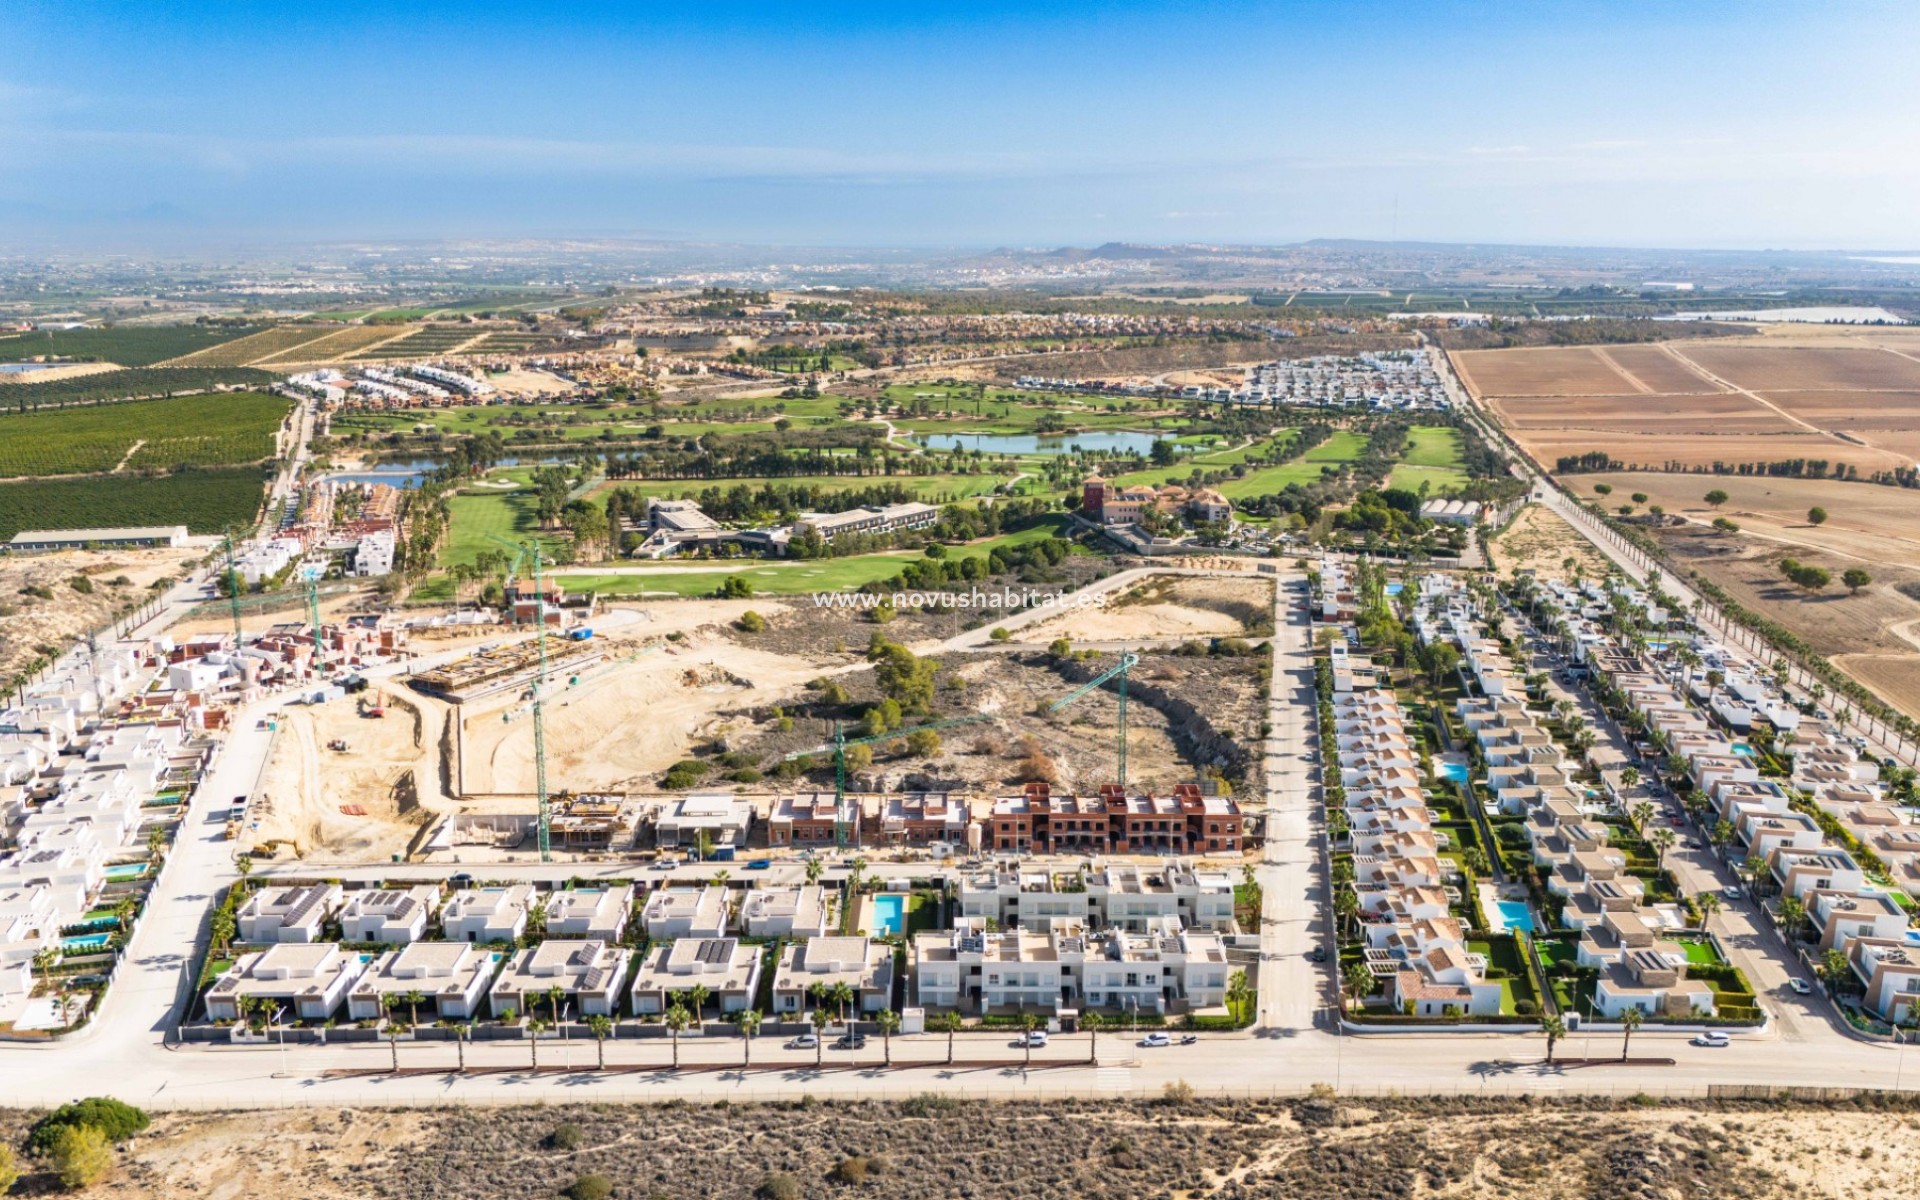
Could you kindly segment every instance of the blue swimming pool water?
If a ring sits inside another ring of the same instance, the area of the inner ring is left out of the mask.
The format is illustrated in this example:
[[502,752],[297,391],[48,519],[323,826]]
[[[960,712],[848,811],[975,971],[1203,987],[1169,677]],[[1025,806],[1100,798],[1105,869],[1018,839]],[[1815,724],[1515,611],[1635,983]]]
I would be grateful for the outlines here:
[[98,950],[104,948],[110,940],[111,934],[101,933],[62,939],[62,949],[67,952],[81,952]]
[[107,867],[105,874],[105,878],[112,881],[124,881],[142,878],[148,873],[151,865],[144,863],[133,863]]
[[1742,756],[1751,758],[1756,756],[1753,749],[1749,744],[1742,742],[1737,742],[1732,744],[1732,749],[1735,754]]
[[878,928],[873,931],[876,935],[896,935],[903,932],[905,920],[906,896],[895,893],[882,893],[874,897],[875,915],[875,922]]
[[1384,590],[1387,595],[1395,596],[1400,595],[1404,588],[1404,584],[1396,581],[1385,584]]
[[1532,933],[1534,929],[1532,915],[1526,904],[1521,901],[1497,901],[1497,907],[1503,917],[1507,931],[1520,931]]
[[1469,769],[1467,764],[1463,762],[1442,762],[1439,766],[1438,772],[1441,777],[1464,785],[1469,779]]

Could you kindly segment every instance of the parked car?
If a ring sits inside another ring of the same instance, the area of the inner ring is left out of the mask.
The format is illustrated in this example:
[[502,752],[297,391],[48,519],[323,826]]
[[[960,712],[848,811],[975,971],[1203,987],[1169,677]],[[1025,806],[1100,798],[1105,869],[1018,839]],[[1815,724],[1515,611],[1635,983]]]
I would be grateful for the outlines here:
[[785,1042],[785,1049],[808,1049],[816,1047],[819,1043],[818,1037],[811,1033],[803,1033]]
[[1159,1032],[1154,1032],[1143,1037],[1138,1044],[1142,1047],[1166,1047],[1172,1044],[1169,1035]]
[[1314,963],[1324,963],[1327,958],[1327,952],[1324,944],[1316,944],[1309,952],[1307,956],[1310,961]]
[[475,878],[471,873],[462,872],[451,875],[448,879],[448,884],[454,888],[469,888],[475,885]]
[[1015,1043],[1016,1047],[1045,1048],[1048,1044],[1048,1033],[1043,1030],[1036,1030],[1017,1036]]
[[1789,980],[1789,986],[1795,993],[1803,996],[1812,994],[1814,988],[1807,980],[1797,977]]
[[1726,899],[1733,900],[1741,900],[1745,898],[1745,893],[1743,888],[1736,886],[1731,886],[1724,889],[1723,895]]
[[1685,824],[1684,820],[1681,816],[1675,815],[1668,816],[1669,825],[1676,828],[1683,828]]
[[1721,1032],[1708,1031],[1697,1035],[1690,1040],[1691,1044],[1704,1047],[1725,1047],[1730,1045],[1729,1035]]
[[867,1040],[866,1036],[862,1034],[843,1034],[832,1044],[832,1048],[838,1050],[859,1050],[865,1047]]

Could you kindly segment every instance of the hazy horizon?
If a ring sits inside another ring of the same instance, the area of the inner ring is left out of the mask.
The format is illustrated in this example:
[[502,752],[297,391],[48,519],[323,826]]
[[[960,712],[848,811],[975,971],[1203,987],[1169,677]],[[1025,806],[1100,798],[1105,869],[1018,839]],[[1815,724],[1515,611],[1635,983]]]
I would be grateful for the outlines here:
[[29,0],[10,9],[10,58],[0,69],[0,240],[20,245],[107,246],[584,238],[852,248],[1045,247],[1104,243],[1278,245],[1317,239],[1591,248],[1874,250],[1913,247],[1920,194],[1920,101],[1906,75],[1920,10],[1884,2],[1814,10],[1791,5],[1428,5],[1387,15],[1299,6],[1018,4],[705,7],[659,13],[577,4],[558,19],[500,5],[418,5],[401,14],[204,3],[179,12],[135,4],[56,5]]

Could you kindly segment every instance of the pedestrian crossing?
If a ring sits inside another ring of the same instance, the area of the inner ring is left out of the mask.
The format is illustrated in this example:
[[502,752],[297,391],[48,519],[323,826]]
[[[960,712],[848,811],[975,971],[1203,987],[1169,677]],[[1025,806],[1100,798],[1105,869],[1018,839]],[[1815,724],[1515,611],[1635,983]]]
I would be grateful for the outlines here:
[[1127,1092],[1133,1088],[1133,1070],[1127,1067],[1100,1067],[1095,1070],[1095,1089],[1101,1091]]

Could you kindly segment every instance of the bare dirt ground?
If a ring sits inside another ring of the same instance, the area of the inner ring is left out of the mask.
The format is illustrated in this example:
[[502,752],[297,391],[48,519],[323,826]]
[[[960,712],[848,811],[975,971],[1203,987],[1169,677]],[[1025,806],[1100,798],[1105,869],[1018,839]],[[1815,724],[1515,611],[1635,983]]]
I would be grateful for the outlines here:
[[1540,574],[1565,578],[1569,574],[1564,562],[1570,557],[1575,560],[1575,570],[1586,578],[1599,578],[1606,574],[1610,563],[1601,552],[1554,511],[1542,505],[1529,504],[1494,544],[1495,563],[1502,572],[1509,573],[1530,569]]
[[[856,782],[867,788],[976,788],[1007,791],[1029,781],[1086,792],[1116,780],[1118,697],[1115,691],[1098,688],[1058,714],[1045,709],[1118,660],[1116,651],[1068,661],[1037,650],[1024,653],[989,652],[940,654],[934,710],[908,724],[985,714],[991,719],[939,731],[939,747],[916,755],[903,738],[872,744],[872,765],[856,770]],[[1243,802],[1259,804],[1257,773],[1245,770],[1261,735],[1264,652],[1234,657],[1147,652],[1131,674],[1127,751],[1129,786],[1166,792],[1212,768],[1233,781]],[[799,693],[779,714],[742,703],[724,714],[725,737],[702,752],[728,752],[770,774],[787,754],[825,745],[836,719],[854,724],[880,696],[871,671],[856,668],[832,677],[848,693],[845,703],[831,703],[813,692]],[[825,756],[819,756],[815,783],[831,785]]]
[[[437,748],[445,716],[444,707],[410,694],[374,689],[365,694],[370,703],[384,706],[385,717],[360,716],[357,698],[348,697],[321,705],[290,705],[283,709],[271,756],[250,814],[260,825],[243,833],[241,842],[270,854],[283,842],[295,857],[321,857],[333,861],[379,862],[405,850],[436,808],[446,808],[438,787],[439,756]],[[346,743],[345,751],[330,748],[337,740]]]
[[[156,549],[105,552],[74,551],[32,556],[0,556],[0,680],[7,680],[26,663],[47,653],[64,651],[78,638],[106,622],[121,605],[144,603],[152,594],[148,586],[158,579],[174,577],[199,551]],[[75,589],[72,580],[84,576],[93,588],[89,595]],[[41,598],[24,589],[45,588],[52,598]]]
[[1541,463],[1601,448],[1630,466],[1693,466],[1806,457],[1845,461],[1865,471],[1912,466],[1920,449],[1920,339],[1911,331],[1894,329],[1821,335],[1770,330],[1760,337],[1630,346],[1544,348],[1460,352],[1453,356],[1469,386]]
[[[1895,706],[1920,717],[1920,639],[1914,634],[1920,607],[1900,589],[1920,587],[1920,569],[1884,563],[1867,564],[1876,582],[1856,596],[1838,584],[1841,571],[1860,562],[1800,541],[1768,540],[1758,535],[1765,522],[1756,518],[1750,535],[1747,521],[1735,515],[1743,530],[1735,535],[1718,534],[1701,525],[1668,526],[1655,534],[1683,568],[1694,570],[1716,583],[1744,605],[1781,623]],[[1810,595],[1787,583],[1778,570],[1784,556],[1827,568],[1836,581],[1821,593]],[[1835,485],[1852,488],[1872,485]]]
[[[1744,537],[1774,541],[1789,548],[1795,546],[1874,571],[1886,564],[1920,569],[1920,491],[1855,482],[1657,472],[1624,472],[1566,477],[1565,482],[1583,496],[1591,496],[1596,483],[1612,486],[1607,504],[1628,501],[1634,493],[1644,493],[1669,514],[1707,525],[1718,516],[1740,523]],[[1810,524],[1806,516],[1812,507],[1825,507],[1829,519],[1819,527]],[[1705,503],[1704,496],[1715,489],[1726,492],[1729,500],[1716,508]]]
[[[686,756],[697,741],[723,735],[722,711],[740,706],[777,705],[831,664],[745,645],[729,633],[730,624],[751,609],[772,621],[788,611],[775,601],[675,601],[643,607],[650,620],[626,637],[608,640],[608,665],[584,673],[579,686],[556,693],[545,706],[545,732],[551,785],[578,791],[652,786],[652,777]],[[463,726],[464,788],[469,793],[532,793],[535,781],[532,728],[516,695],[460,708]]]
[[[612,1180],[614,1196],[661,1200],[739,1200],[776,1193],[810,1198],[881,1193],[943,1199],[1099,1200],[1144,1197],[1208,1200],[1302,1197],[1354,1200],[1619,1197],[1623,1200],[1892,1200],[1907,1197],[1920,1162],[1920,1122],[1909,1107],[1819,1107],[1788,1102],[1722,1104],[1451,1100],[1158,1102],[1073,1100],[1032,1103],[955,1102],[928,1098],[904,1102],[632,1107],[612,1105],[424,1110],[321,1109],[162,1115],[121,1150],[115,1178],[93,1190],[131,1200],[299,1195],[314,1200],[502,1200],[554,1196],[589,1174]],[[0,1113],[7,1141],[19,1146],[35,1113]],[[55,1186],[31,1159],[21,1190],[35,1194]]]
[[1043,645],[1063,636],[1080,643],[1195,636],[1269,636],[1272,631],[1273,584],[1266,578],[1231,579],[1167,577],[1152,578],[1112,598],[1107,605],[1072,611],[1019,629],[1012,640]]

